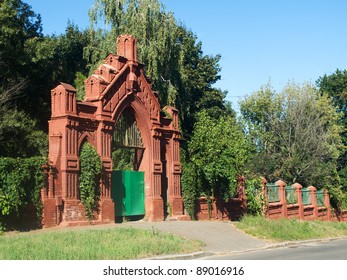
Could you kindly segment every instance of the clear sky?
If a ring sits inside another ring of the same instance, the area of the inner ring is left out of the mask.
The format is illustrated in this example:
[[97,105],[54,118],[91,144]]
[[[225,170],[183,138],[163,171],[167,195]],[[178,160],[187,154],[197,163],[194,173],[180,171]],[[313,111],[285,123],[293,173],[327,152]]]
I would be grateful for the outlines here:
[[[202,43],[204,54],[221,54],[222,58],[220,62],[222,69],[221,73],[222,79],[215,86],[228,91],[227,99],[231,101],[235,107],[240,97],[248,95],[257,90],[269,81],[274,88],[279,91],[290,81],[301,83],[307,81],[313,83],[322,75],[334,73],[337,68],[342,69],[347,69],[347,38],[346,34],[347,22],[347,1],[341,0],[234,0],[162,0],[168,11],[172,11],[177,19],[194,32]],[[89,25],[88,12],[95,0],[22,0],[32,6],[35,12],[41,14],[44,34],[57,34],[64,33],[68,19],[83,29]]]

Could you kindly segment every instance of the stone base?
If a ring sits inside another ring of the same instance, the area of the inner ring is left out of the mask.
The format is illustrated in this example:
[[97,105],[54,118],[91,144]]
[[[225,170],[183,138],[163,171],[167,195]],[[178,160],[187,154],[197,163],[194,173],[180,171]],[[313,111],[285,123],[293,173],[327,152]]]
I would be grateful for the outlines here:
[[102,198],[100,204],[100,218],[103,224],[104,223],[114,223],[115,221],[115,205],[112,199],[110,198]]
[[45,228],[53,227],[58,225],[60,221],[58,221],[57,209],[56,202],[55,198],[44,198],[43,203],[42,222],[42,226]]
[[148,198],[146,202],[146,215],[145,220],[147,220],[151,222],[154,221],[164,221],[164,204],[162,198],[158,197],[160,198]]
[[172,215],[173,216],[177,216],[182,215],[184,214],[183,207],[183,201],[181,197],[172,197],[174,198],[169,198],[169,202],[171,207]]
[[191,219],[189,215],[178,215],[176,216],[169,216],[164,220],[167,221],[191,221]]

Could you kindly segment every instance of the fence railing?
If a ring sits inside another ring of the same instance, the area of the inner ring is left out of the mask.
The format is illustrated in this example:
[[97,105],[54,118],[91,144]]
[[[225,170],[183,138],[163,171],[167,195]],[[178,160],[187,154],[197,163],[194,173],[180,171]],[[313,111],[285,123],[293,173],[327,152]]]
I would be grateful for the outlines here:
[[313,220],[313,219],[330,220],[331,216],[330,201],[328,193],[326,190],[316,190],[316,188],[312,186],[304,188],[299,184],[295,184],[286,186],[286,183],[282,181],[278,181],[274,183],[267,183],[266,180],[262,182],[266,188],[267,202],[268,202],[267,209],[267,216],[270,218],[295,218]]
[[266,185],[267,189],[268,201],[270,203],[279,202],[280,200],[279,194],[279,190],[278,186],[273,183],[270,183]]
[[311,203],[311,194],[309,189],[307,188],[303,188],[302,191],[302,200],[304,205],[310,205]]
[[286,194],[286,199],[288,204],[296,204],[298,201],[296,193],[296,191],[295,187],[291,186],[286,186],[285,190]]

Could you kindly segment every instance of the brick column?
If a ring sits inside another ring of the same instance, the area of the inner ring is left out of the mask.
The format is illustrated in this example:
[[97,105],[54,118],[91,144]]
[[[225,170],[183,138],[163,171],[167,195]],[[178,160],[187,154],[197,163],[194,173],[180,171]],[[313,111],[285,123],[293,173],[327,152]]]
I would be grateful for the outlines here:
[[172,216],[183,215],[183,201],[181,195],[181,186],[180,182],[181,174],[181,168],[179,151],[180,147],[179,142],[180,138],[178,134],[174,134],[172,138],[169,141],[169,145],[167,146],[165,158],[167,159],[168,183],[168,201],[171,207],[172,212]]
[[284,181],[280,180],[275,183],[278,186],[279,190],[279,194],[280,202],[282,205],[282,216],[283,218],[287,218],[287,204],[285,191],[286,183]]
[[318,209],[316,195],[316,188],[313,186],[309,186],[308,189],[310,192],[310,196],[311,204],[313,207],[313,219],[318,219]]
[[324,190],[324,203],[327,209],[327,221],[330,221],[331,219],[331,212],[330,197],[328,191],[329,190]]
[[302,220],[304,219],[304,207],[302,197],[302,185],[298,183],[296,183],[292,185],[295,189],[295,193],[297,197],[297,203],[299,206],[299,219]]
[[146,202],[146,216],[149,221],[164,221],[164,204],[163,200],[161,196],[161,181],[163,169],[161,160],[160,155],[160,139],[161,135],[157,130],[153,130],[152,139],[152,151],[150,151],[152,159],[152,164],[150,172],[151,181],[150,192],[150,199],[148,199],[148,205]]

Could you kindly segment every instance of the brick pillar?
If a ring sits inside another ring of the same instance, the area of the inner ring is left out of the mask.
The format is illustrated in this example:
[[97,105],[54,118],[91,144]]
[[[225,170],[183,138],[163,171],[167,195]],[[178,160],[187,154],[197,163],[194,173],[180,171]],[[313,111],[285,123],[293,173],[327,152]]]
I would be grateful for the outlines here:
[[163,200],[161,196],[161,181],[163,169],[161,160],[160,155],[160,133],[154,130],[152,137],[152,151],[150,151],[152,158],[152,167],[150,173],[151,181],[150,179],[151,184],[150,189],[150,198],[148,199],[148,203],[146,203],[146,216],[149,221],[164,221],[164,204]]
[[47,189],[41,189],[41,198],[43,206],[42,215],[42,224],[44,228],[47,228],[57,226],[59,223],[59,218],[57,210],[56,200],[57,199],[48,197],[46,190]]
[[299,206],[299,219],[302,220],[304,219],[304,207],[302,197],[302,185],[298,183],[296,183],[292,185],[295,189],[295,193],[297,197],[297,203]]
[[280,180],[275,183],[278,186],[279,190],[279,194],[280,202],[282,205],[282,216],[283,218],[287,218],[287,204],[285,191],[286,183],[284,181]]
[[318,209],[316,195],[316,188],[313,186],[309,186],[308,189],[310,192],[310,196],[311,204],[313,207],[313,219],[318,219]]
[[99,124],[97,132],[97,146],[96,144],[97,151],[101,159],[103,166],[103,177],[100,183],[100,189],[99,218],[102,223],[111,223],[115,221],[115,207],[114,202],[111,196],[111,192],[112,184],[111,180],[112,174],[112,158],[111,151],[112,143],[111,145],[114,126],[114,122],[109,120],[101,120]]
[[324,190],[324,203],[327,209],[327,219],[325,220],[330,221],[331,219],[331,212],[330,197],[328,191],[329,190]]
[[166,156],[168,165],[168,173],[170,173],[168,177],[168,199],[172,209],[172,214],[175,216],[179,215],[183,215],[183,201],[181,195],[181,186],[180,182],[181,174],[181,168],[179,152],[180,145],[179,144],[179,139],[178,135],[174,135],[174,137],[170,141],[170,148],[165,152],[172,154]]

